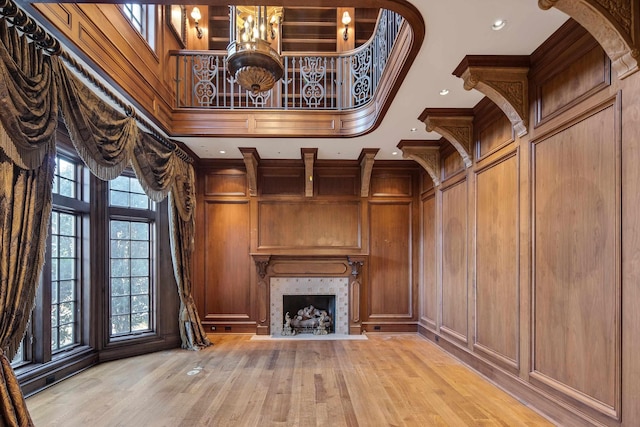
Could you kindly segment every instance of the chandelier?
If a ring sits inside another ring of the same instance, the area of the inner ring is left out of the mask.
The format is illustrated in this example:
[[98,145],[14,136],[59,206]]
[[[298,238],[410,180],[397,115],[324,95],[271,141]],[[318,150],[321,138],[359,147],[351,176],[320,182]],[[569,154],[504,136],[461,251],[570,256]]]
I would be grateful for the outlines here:
[[283,7],[261,6],[230,6],[230,43],[228,47],[227,65],[230,73],[240,86],[256,95],[261,92],[270,90],[283,76],[283,65],[280,55],[281,40],[278,31],[283,15]]

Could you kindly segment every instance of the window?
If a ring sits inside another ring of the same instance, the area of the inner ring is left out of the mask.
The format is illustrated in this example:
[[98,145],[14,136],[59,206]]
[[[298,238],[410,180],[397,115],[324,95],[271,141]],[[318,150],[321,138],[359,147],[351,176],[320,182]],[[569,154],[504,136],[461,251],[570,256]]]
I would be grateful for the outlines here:
[[50,280],[51,286],[51,347],[52,353],[77,343],[77,317],[79,281],[78,276],[79,265],[78,254],[78,225],[80,221],[80,215],[67,213],[54,210],[51,215],[51,256],[50,260],[51,272]]
[[32,363],[47,363],[64,356],[66,352],[86,343],[82,342],[83,327],[88,328],[82,322],[86,307],[82,303],[84,288],[89,286],[89,264],[82,262],[83,257],[88,257],[89,251],[88,244],[82,244],[88,239],[89,225],[88,217],[90,209],[88,201],[88,172],[80,161],[59,153],[55,160],[55,171],[52,189],[52,208],[44,263],[34,309],[21,346],[12,362],[14,368]]
[[153,241],[155,221],[154,203],[146,196],[136,177],[123,175],[109,182],[109,204],[110,216],[109,225],[110,247],[109,263],[110,281],[110,301],[109,305],[110,321],[110,334],[112,338],[129,336],[153,331],[153,280]]
[[129,3],[122,4],[122,9],[125,16],[130,22],[133,27],[138,31],[147,42],[152,49],[155,49],[155,6],[153,5]]
[[81,306],[80,299],[82,282],[81,243],[83,223],[82,218],[90,213],[88,203],[82,201],[81,177],[82,165],[62,156],[58,155],[56,159],[56,169],[53,185],[53,205],[50,222],[49,240],[42,285],[49,288],[43,294],[50,307],[50,339],[52,355],[80,343],[80,329],[79,325]]

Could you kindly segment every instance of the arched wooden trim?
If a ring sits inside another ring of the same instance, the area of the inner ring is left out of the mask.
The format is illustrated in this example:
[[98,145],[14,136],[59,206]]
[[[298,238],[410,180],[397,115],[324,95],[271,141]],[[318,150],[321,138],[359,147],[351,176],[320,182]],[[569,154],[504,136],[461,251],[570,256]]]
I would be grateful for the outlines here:
[[375,148],[370,148],[368,149],[363,149],[359,157],[359,162],[361,169],[361,197],[369,197],[370,183],[371,175],[375,157],[379,149]]
[[545,10],[554,7],[570,16],[583,26],[599,43],[612,61],[612,66],[621,80],[639,70],[638,59],[640,55],[639,45],[640,29],[638,22],[640,18],[640,6],[636,0],[603,1],[599,0],[538,0],[539,7]]
[[239,149],[242,153],[246,169],[249,188],[249,195],[253,197],[257,196],[257,171],[259,163],[260,158],[256,149],[257,148],[246,148],[240,147]]
[[517,135],[524,136],[527,132],[529,112],[528,91],[528,84],[529,58],[525,56],[467,56],[456,69],[453,74],[463,79],[465,90],[476,89],[493,101],[505,114],[512,124]]
[[441,170],[440,159],[440,144],[438,140],[418,141],[412,141],[402,140],[397,146],[403,153],[403,158],[414,160],[416,162],[427,172],[433,181],[435,187],[440,185]]
[[467,168],[472,165],[472,151],[473,129],[473,110],[469,109],[448,109],[425,109],[418,119],[425,123],[427,132],[435,131],[445,138],[454,146],[461,156],[464,163]]
[[305,197],[313,197],[314,192],[313,187],[313,177],[314,173],[313,170],[315,161],[317,157],[318,148],[302,148],[301,152],[305,167]]

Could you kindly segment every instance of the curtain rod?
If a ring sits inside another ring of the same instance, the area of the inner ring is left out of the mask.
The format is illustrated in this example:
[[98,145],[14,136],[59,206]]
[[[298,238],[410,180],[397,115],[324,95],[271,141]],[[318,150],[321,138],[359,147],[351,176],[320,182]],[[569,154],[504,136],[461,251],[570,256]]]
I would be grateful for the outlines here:
[[12,24],[24,33],[41,48],[47,51],[50,55],[59,56],[66,61],[121,108],[123,109],[126,115],[131,117],[148,130],[148,133],[164,146],[170,149],[181,159],[189,163],[193,163],[194,159],[185,152],[174,142],[158,133],[150,123],[136,113],[134,107],[122,101],[119,97],[103,84],[91,73],[87,70],[67,52],[62,47],[59,41],[56,39],[29,16],[11,0],[0,0],[0,15],[8,18]]

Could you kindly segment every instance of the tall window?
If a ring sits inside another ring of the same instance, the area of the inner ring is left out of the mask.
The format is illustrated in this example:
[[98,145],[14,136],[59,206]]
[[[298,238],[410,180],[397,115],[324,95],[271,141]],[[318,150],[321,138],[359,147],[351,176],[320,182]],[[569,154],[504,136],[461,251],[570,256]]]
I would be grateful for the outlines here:
[[52,209],[44,264],[34,309],[21,346],[12,362],[14,367],[35,363],[47,363],[60,358],[68,351],[86,343],[82,342],[83,328],[89,327],[82,322],[87,308],[82,305],[83,288],[88,287],[89,264],[82,264],[82,259],[89,256],[89,246],[82,243],[88,239],[89,225],[88,174],[81,161],[59,154],[55,160],[56,166],[52,189]]
[[51,326],[52,330],[51,339],[51,347],[53,352],[76,343],[77,319],[76,313],[78,301],[78,261],[77,256],[79,215],[57,211],[53,211],[51,217]]
[[152,49],[155,49],[155,5],[128,3],[122,5],[123,12],[132,25],[144,38]]
[[109,182],[110,230],[110,311],[111,337],[119,337],[153,331],[153,242],[155,219],[154,205],[146,195],[136,178],[123,175]]
[[81,194],[80,165],[60,156],[56,156],[56,169],[53,186],[53,205],[50,223],[50,241],[47,260],[48,270],[43,276],[43,282],[48,282],[50,306],[51,310],[51,350],[52,354],[78,343],[80,335],[79,331],[81,280],[81,245],[82,216],[88,212],[88,204],[82,201]]

